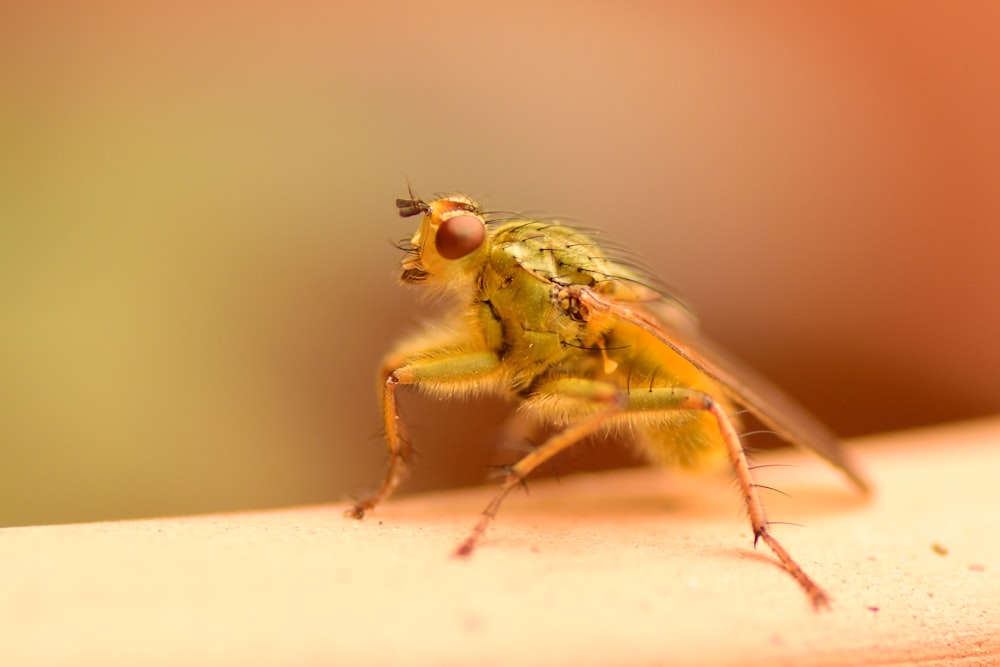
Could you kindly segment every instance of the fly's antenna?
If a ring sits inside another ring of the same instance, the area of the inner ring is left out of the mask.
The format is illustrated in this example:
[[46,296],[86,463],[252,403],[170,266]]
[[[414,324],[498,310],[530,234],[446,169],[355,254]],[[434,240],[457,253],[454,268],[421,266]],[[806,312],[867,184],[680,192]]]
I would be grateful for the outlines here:
[[415,195],[411,184],[409,180],[404,178],[409,198],[397,198],[396,203],[400,217],[410,217],[427,212],[431,209],[428,205]]
[[426,203],[418,199],[414,198],[411,191],[409,200],[401,198],[396,200],[396,204],[400,217],[406,218],[428,212],[430,208]]

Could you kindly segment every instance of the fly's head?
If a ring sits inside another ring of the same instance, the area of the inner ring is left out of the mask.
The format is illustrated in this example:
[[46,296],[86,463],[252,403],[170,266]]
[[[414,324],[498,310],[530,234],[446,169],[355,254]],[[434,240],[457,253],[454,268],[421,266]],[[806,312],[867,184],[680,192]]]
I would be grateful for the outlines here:
[[410,217],[422,215],[420,226],[409,242],[400,247],[408,254],[401,263],[401,281],[412,284],[427,283],[445,284],[453,282],[463,282],[464,277],[476,271],[482,263],[485,250],[487,233],[483,215],[478,204],[464,195],[451,195],[429,202],[423,201],[411,195],[409,199],[398,199],[396,203],[401,217]]

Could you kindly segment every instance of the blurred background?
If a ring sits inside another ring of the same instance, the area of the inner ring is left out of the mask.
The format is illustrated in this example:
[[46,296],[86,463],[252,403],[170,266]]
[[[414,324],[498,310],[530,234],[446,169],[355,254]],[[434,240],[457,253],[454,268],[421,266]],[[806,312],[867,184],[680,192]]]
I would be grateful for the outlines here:
[[[395,283],[400,253],[388,244],[413,230],[393,209],[409,178],[418,194],[463,190],[492,207],[563,215],[600,228],[638,251],[697,307],[706,333],[775,380],[846,437],[976,416],[1000,411],[1000,196],[1000,6],[992,2],[602,2],[370,2],[239,3],[165,2],[4,3],[0,30],[0,525],[51,523],[340,501],[378,480],[384,458],[373,373],[385,348],[435,309]],[[402,406],[422,455],[407,491],[476,483],[484,478],[505,408],[498,402],[456,407],[409,396]]]

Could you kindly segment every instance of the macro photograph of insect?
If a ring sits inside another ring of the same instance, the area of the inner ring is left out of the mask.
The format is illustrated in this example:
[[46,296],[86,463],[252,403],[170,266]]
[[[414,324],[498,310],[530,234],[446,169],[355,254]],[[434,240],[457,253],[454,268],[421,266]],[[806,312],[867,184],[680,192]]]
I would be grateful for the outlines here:
[[0,22],[3,157],[0,172],[0,665],[803,665],[1000,664],[1000,490],[1000,307],[1000,197],[1000,4],[976,1],[847,3],[759,2],[457,2],[147,2],[13,3]]
[[402,244],[401,282],[451,293],[458,302],[454,314],[400,343],[383,361],[379,377],[389,459],[384,481],[376,493],[348,509],[348,515],[360,519],[391,495],[402,480],[413,457],[411,443],[397,406],[399,389],[408,387],[443,396],[497,394],[512,401],[529,424],[553,425],[556,431],[506,470],[501,487],[456,553],[465,557],[474,550],[498,512],[502,499],[548,459],[592,434],[612,429],[627,430],[650,461],[690,466],[722,452],[732,465],[753,531],[753,541],[766,544],[818,608],[828,605],[827,594],[798,564],[772,534],[734,417],[737,406],[746,409],[788,442],[813,451],[841,470],[861,492],[869,487],[834,435],[769,382],[722,354],[699,334],[692,312],[641,267],[636,258],[593,232],[589,233],[553,219],[532,219],[505,213],[490,213],[466,195],[456,194],[425,202],[411,194],[397,201],[400,217],[420,219],[416,233]]

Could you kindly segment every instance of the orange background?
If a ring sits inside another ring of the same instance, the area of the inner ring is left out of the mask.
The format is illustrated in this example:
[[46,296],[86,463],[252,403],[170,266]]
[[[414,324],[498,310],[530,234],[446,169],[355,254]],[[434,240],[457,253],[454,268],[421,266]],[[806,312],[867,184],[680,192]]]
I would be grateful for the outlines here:
[[[0,519],[3,525],[196,512],[337,500],[378,478],[382,457],[373,373],[381,353],[429,309],[394,283],[399,253],[385,241],[410,235],[412,225],[396,217],[393,204],[408,178],[418,193],[465,190],[490,207],[570,215],[634,247],[698,308],[706,332],[799,397],[844,436],[997,412],[1000,407],[1000,268],[1000,86],[1000,7],[990,2],[764,3],[464,3],[429,0],[418,5],[375,1],[363,3],[67,3],[58,10],[7,2],[0,25]],[[410,490],[482,480],[501,406],[489,402],[474,423],[458,419],[463,410],[413,399],[405,405],[423,456]]]

